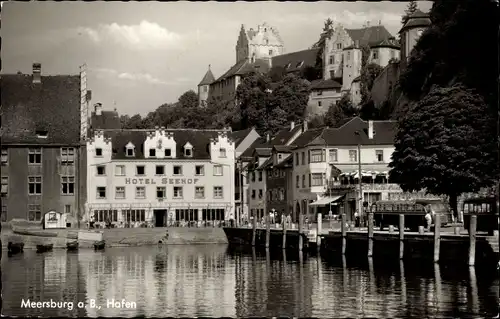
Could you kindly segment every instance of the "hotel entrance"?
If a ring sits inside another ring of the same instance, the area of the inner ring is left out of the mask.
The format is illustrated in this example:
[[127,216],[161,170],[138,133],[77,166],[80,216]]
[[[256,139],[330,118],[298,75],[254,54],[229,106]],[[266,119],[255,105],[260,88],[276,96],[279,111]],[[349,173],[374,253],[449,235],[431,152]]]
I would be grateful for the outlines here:
[[167,214],[167,210],[165,209],[155,209],[154,212],[155,223],[155,227],[166,227]]

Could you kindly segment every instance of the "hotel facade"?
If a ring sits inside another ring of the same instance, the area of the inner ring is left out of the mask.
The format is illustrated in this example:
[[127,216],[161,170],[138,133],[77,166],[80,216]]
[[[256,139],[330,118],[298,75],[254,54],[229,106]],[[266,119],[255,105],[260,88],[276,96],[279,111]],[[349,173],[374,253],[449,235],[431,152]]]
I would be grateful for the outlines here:
[[97,130],[87,144],[87,188],[88,200],[86,205],[87,219],[93,218],[96,223],[104,223],[109,221],[117,227],[136,227],[140,226],[159,227],[181,223],[208,221],[214,222],[234,218],[235,147],[228,130],[193,130],[189,129],[167,130],[162,127],[154,130]]

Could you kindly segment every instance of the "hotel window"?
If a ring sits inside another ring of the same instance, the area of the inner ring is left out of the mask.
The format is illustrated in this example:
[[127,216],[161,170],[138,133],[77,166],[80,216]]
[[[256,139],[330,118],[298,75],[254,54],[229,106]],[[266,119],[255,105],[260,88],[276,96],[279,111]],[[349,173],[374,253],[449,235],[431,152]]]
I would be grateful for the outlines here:
[[183,188],[180,186],[174,186],[173,193],[173,198],[178,199],[182,199],[183,197]]
[[223,197],[223,187],[221,186],[214,186],[213,191],[213,195],[214,199],[222,199]]
[[195,175],[199,176],[203,176],[204,174],[204,166],[202,165],[196,165],[195,168]]
[[1,208],[1,222],[7,222],[7,207],[6,205],[2,205]]
[[137,165],[136,168],[136,175],[140,176],[145,175],[145,166],[143,165]]
[[116,187],[115,192],[115,198],[118,199],[125,199],[125,187],[121,186],[122,187]]
[[105,168],[107,168],[103,165],[100,165],[96,167],[97,173],[97,175],[101,176],[106,175],[106,171]]
[[1,196],[4,197],[8,195],[9,183],[8,177],[1,177]]
[[254,182],[255,182],[256,177],[255,172],[252,172],[251,175],[251,181]]
[[187,157],[192,157],[192,148],[190,147],[185,147],[184,151],[184,155]]
[[73,176],[63,176],[62,178],[61,176],[62,188],[62,194],[65,195],[74,195],[75,177]]
[[135,194],[135,198],[138,199],[144,199],[146,198],[145,187],[143,186],[137,186],[136,189]]
[[28,158],[29,164],[41,164],[41,159],[42,155],[41,148],[29,148],[28,153]]
[[169,157],[173,156],[171,154],[171,149],[164,149],[164,155],[165,157]]
[[377,162],[382,162],[384,161],[383,150],[376,150],[375,153]]
[[106,197],[106,187],[97,187],[97,199],[105,199]]
[[300,188],[300,177],[298,174],[296,177],[296,188]]
[[252,190],[252,193],[251,198],[254,199],[256,198],[256,190]]
[[332,54],[329,58],[329,64],[334,64],[335,62],[335,58]]
[[325,183],[323,183],[324,179],[323,173],[312,173],[311,176],[311,186],[321,186]]
[[149,149],[149,156],[152,157],[156,157],[156,149]]
[[95,156],[98,157],[102,157],[103,155],[102,148],[96,148],[95,151]]
[[350,162],[356,162],[357,160],[357,150],[349,150],[349,158]]
[[262,181],[263,179],[263,173],[264,172],[260,171],[258,173],[258,181]]
[[196,186],[195,189],[195,198],[197,199],[201,199],[205,198],[205,196],[204,187],[202,186]]
[[311,150],[310,153],[310,162],[313,163],[324,162],[325,160],[325,159],[323,155],[325,155],[325,153],[323,150],[319,149],[317,150]]
[[299,153],[296,153],[295,156],[295,164],[296,166],[300,165],[299,160]]
[[222,176],[223,174],[223,169],[222,165],[214,165],[213,168],[214,172],[213,175],[216,176]]
[[224,158],[228,157],[227,156],[226,153],[226,149],[224,148],[220,148],[220,152],[219,155],[220,153],[219,157]]
[[28,194],[31,195],[41,195],[42,193],[42,177],[40,176],[30,176],[32,177],[28,177]]
[[116,165],[115,168],[115,176],[124,176],[126,175],[125,170],[125,166],[123,165]]
[[31,221],[40,221],[42,216],[41,209],[41,205],[33,204],[29,204],[28,207],[28,220]]
[[165,166],[163,165],[156,165],[155,171],[156,175],[165,175]]
[[302,165],[305,165],[305,152],[302,152]]
[[304,175],[302,175],[302,187],[305,188],[306,186],[306,176]]
[[161,199],[166,198],[166,187],[157,187],[156,193],[158,194],[156,195],[158,199]]
[[72,165],[74,162],[75,149],[73,148],[61,148],[61,163],[64,164],[68,165]]
[[261,189],[259,189],[259,199],[262,199],[263,197],[263,190]]
[[2,148],[1,151],[1,164],[3,165],[7,165],[8,163],[8,149],[6,148]]
[[329,150],[329,161],[332,162],[337,162],[338,160],[338,153],[337,149],[333,149]]
[[173,166],[173,175],[182,175],[182,166]]

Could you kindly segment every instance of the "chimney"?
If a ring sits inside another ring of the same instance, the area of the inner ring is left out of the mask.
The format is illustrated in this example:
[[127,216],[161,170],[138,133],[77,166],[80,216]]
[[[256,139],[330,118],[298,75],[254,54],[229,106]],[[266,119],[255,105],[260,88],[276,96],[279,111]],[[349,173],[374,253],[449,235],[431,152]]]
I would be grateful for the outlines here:
[[307,120],[304,120],[303,123],[303,132],[307,131],[308,129],[308,124]]
[[39,63],[33,63],[33,83],[41,83],[41,64]]
[[270,136],[268,133],[266,136],[266,142],[269,142],[270,140]]
[[94,105],[95,111],[95,115],[97,116],[101,116],[102,114],[102,105],[101,103],[97,103]]
[[355,40],[355,47],[358,48],[359,48],[359,40]]
[[373,122],[374,121],[370,120],[368,122],[368,137],[369,139],[373,139],[374,135],[374,131]]
[[292,131],[295,127],[295,123],[293,120],[290,125],[290,131]]

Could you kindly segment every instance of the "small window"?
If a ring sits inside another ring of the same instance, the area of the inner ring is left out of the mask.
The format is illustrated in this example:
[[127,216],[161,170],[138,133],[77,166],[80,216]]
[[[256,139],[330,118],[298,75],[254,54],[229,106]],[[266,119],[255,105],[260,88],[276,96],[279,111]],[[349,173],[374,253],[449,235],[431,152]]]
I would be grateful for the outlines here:
[[149,152],[149,156],[152,157],[156,157],[156,149],[150,149]]
[[136,191],[135,195],[136,199],[144,199],[146,198],[145,187],[143,186],[138,186],[137,188],[136,186]]
[[32,176],[28,177],[28,194],[31,195],[41,195],[42,193],[42,177],[40,176]]
[[273,50],[269,50],[269,55],[271,56],[273,54]]
[[258,181],[263,181],[263,172],[262,171],[258,171]]
[[317,93],[318,96],[320,96],[324,93],[323,92],[322,90],[318,90]]
[[219,155],[220,153],[219,157],[224,158],[226,158],[227,157],[226,150],[225,148],[220,148],[220,152]]
[[41,209],[41,205],[31,204],[29,204],[28,207],[28,220],[31,221],[40,221],[42,216]]
[[183,188],[180,186],[175,186],[174,189],[174,198],[178,199],[182,199],[183,197]]
[[321,107],[322,105],[322,101],[318,101],[318,106]]
[[185,148],[184,153],[185,156],[188,157],[192,157],[192,149],[190,148]]
[[383,150],[377,150],[375,151],[376,155],[376,158],[377,162],[382,162],[384,161],[384,157]]
[[338,153],[337,149],[333,149],[329,150],[329,161],[332,162],[337,162],[338,160]]
[[106,187],[97,187],[97,198],[100,199],[105,199],[106,197]]
[[103,165],[100,165],[96,167],[97,171],[97,175],[101,176],[106,175],[106,171],[105,168],[107,168]]
[[2,148],[1,151],[1,165],[7,165],[8,163],[8,149],[6,148]]
[[75,149],[73,148],[61,148],[61,164],[66,165],[72,165],[74,162]]
[[296,177],[296,188],[300,188],[300,177],[298,174]]
[[125,187],[121,186],[120,187],[116,187],[115,194],[115,198],[118,199],[125,199]]
[[164,149],[164,155],[165,157],[169,157],[173,156],[171,154],[171,149]]
[[166,198],[166,187],[157,187],[157,198],[161,199]]
[[123,165],[116,165],[115,168],[115,175],[118,176],[124,176],[126,175],[125,170],[125,166]]
[[206,198],[205,197],[204,187],[202,186],[198,186],[196,187],[195,188],[195,198],[200,199]]
[[342,43],[337,43],[336,47],[337,47],[338,50],[342,49]]
[[213,196],[214,194],[214,199],[222,199],[223,197],[223,187],[221,186],[214,186],[213,193],[214,191]]
[[9,182],[8,177],[1,176],[1,196],[4,197],[8,195],[9,186]]
[[251,198],[254,199],[256,198],[256,190],[252,190]]
[[306,176],[304,175],[302,175],[302,187],[305,188],[306,186]]
[[131,157],[135,156],[135,151],[133,147],[127,147],[126,150],[126,155],[127,157]]
[[196,165],[195,168],[195,175],[200,176],[204,175],[204,166],[202,165]]
[[61,176],[62,188],[62,194],[65,195],[74,195],[75,183],[75,177],[73,176],[63,176],[62,178]]
[[182,175],[182,166],[176,165],[177,166],[173,166],[173,175]]
[[71,214],[71,205],[65,205],[64,213],[69,214]]
[[156,165],[156,167],[155,171],[156,175],[165,175],[165,166],[163,165]]
[[99,157],[103,156],[102,148],[96,148],[95,151],[95,156]]
[[378,56],[377,52],[373,52],[372,54],[372,58],[375,59],[379,58],[378,57]]
[[258,198],[261,199],[263,198],[263,190],[261,189],[259,189]]
[[212,175],[217,176],[222,176],[223,174],[223,169],[222,165],[214,165],[213,170],[214,168],[214,174]]
[[145,175],[145,166],[143,165],[137,165],[136,168],[136,175]]
[[28,153],[28,160],[29,164],[41,164],[42,160],[41,161],[42,153],[41,148],[29,148]]

